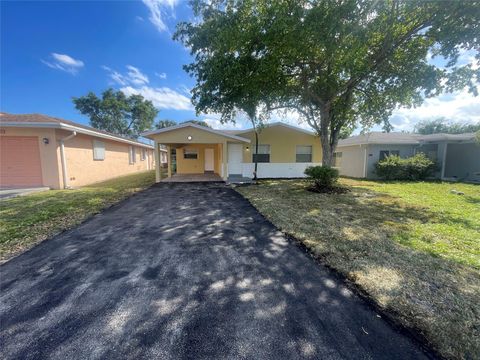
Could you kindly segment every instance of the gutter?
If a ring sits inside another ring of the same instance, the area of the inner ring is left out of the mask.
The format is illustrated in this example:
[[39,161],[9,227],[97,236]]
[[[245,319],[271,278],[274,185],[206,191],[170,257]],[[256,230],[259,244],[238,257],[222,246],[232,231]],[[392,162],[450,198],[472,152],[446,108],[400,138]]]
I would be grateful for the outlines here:
[[64,143],[77,135],[76,131],[73,131],[70,135],[66,137],[59,140],[60,144],[61,163],[62,165],[63,184],[63,188],[65,189],[69,189],[70,187],[68,181],[68,176],[66,160]]

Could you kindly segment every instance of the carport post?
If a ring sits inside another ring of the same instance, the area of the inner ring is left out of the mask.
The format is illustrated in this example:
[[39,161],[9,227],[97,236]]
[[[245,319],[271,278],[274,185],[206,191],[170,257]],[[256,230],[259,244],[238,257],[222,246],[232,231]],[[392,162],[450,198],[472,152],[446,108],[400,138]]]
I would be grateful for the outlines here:
[[228,157],[227,150],[227,141],[224,141],[222,147],[222,170],[222,176],[225,181],[228,179],[228,174],[227,155]]
[[170,177],[172,176],[171,159],[171,146],[169,145],[167,145],[167,176]]
[[156,141],[154,141],[154,145],[155,149],[154,148],[155,166],[155,173],[156,181],[157,183],[161,181],[161,168],[162,164],[161,163],[160,148],[160,144]]

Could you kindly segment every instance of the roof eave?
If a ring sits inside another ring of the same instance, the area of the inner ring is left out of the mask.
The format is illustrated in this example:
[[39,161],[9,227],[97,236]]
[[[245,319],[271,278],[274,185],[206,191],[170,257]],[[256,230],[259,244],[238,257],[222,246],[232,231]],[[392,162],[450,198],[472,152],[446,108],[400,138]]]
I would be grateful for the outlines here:
[[0,125],[2,127],[16,127],[35,128],[33,127],[42,128],[49,128],[65,130],[70,131],[75,131],[79,133],[102,138],[125,143],[150,149],[154,149],[154,147],[150,145],[117,137],[113,135],[110,135],[87,129],[63,123],[51,122],[1,122]]

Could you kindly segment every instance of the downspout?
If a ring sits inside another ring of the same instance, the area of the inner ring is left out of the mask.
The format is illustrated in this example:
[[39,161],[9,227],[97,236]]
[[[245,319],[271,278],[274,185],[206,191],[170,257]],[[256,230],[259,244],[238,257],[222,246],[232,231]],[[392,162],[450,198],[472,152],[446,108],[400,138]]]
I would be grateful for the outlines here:
[[64,143],[77,135],[76,131],[73,131],[70,135],[64,138],[59,140],[60,144],[61,161],[62,165],[63,184],[63,188],[66,189],[70,188],[69,184],[68,183],[68,177],[66,160]]

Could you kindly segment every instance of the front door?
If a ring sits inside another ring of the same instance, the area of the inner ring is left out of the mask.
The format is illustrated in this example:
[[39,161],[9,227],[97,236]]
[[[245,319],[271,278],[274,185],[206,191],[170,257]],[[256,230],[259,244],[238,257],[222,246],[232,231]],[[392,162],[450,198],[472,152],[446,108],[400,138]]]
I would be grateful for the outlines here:
[[231,175],[242,175],[242,170],[243,150],[243,145],[241,144],[237,144],[229,143],[228,146],[228,174]]
[[206,148],[205,151],[205,171],[213,172],[214,170],[214,149],[208,148]]

